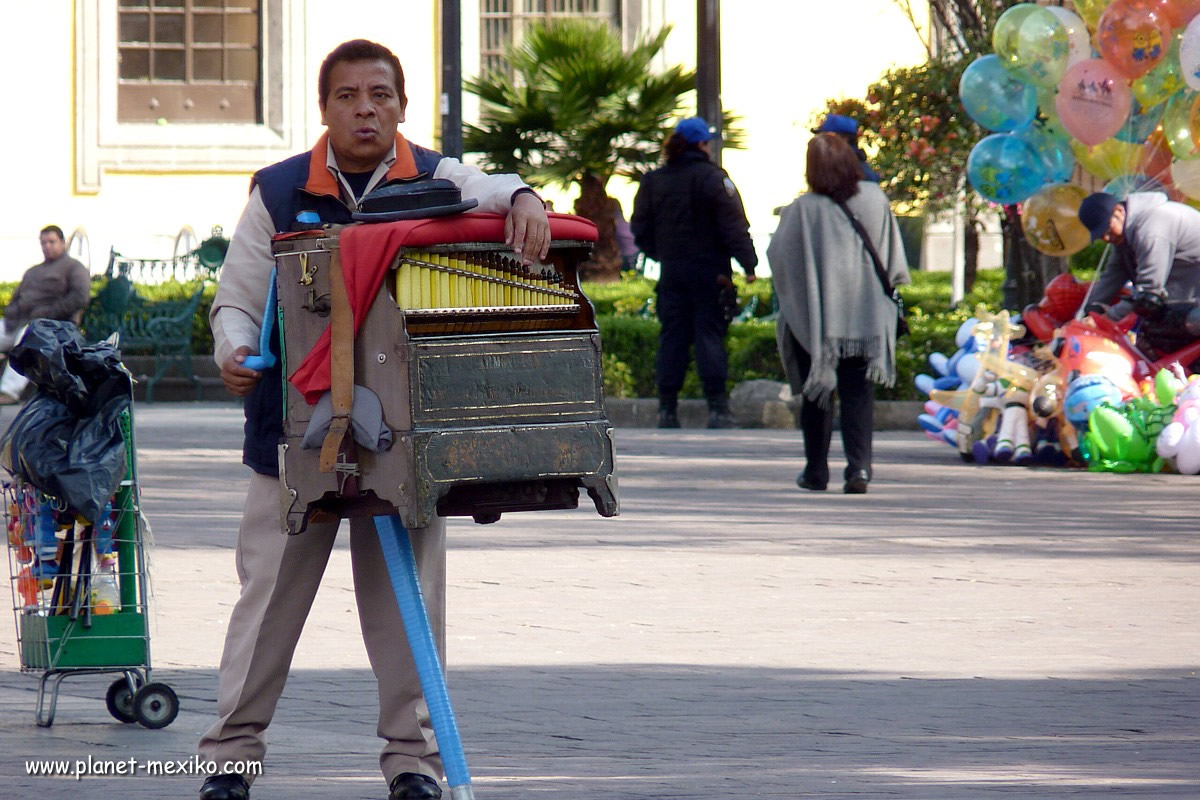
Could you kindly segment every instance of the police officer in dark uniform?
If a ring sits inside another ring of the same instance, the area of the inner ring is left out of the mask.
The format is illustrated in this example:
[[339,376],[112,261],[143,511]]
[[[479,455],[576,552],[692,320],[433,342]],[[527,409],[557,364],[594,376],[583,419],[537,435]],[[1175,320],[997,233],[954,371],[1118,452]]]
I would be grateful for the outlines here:
[[676,403],[689,362],[689,350],[694,344],[697,369],[709,407],[708,428],[735,427],[726,396],[727,360],[724,338],[728,325],[722,302],[722,290],[732,290],[731,256],[737,259],[749,282],[754,280],[758,259],[748,232],[748,224],[739,194],[726,172],[710,160],[712,135],[708,123],[698,116],[681,120],[665,144],[666,165],[644,176],[634,202],[631,226],[638,247],[662,267],[657,289],[657,312],[662,326],[656,365],[659,396],[658,428],[680,428]]

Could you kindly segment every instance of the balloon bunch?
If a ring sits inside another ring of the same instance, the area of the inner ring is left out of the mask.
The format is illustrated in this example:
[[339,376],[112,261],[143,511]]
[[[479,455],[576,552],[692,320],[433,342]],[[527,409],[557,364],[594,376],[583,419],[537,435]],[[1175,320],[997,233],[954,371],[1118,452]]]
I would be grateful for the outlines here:
[[1123,198],[1133,191],[1159,190],[1182,202],[1200,203],[1200,0],[1075,0],[1076,13],[1060,7],[1021,2],[1002,13],[992,32],[993,53],[977,58],[963,73],[958,90],[966,112],[991,133],[976,144],[968,158],[968,179],[978,194],[1000,205],[1023,203],[1023,232],[1034,248],[1051,255],[1069,255],[1086,247],[1091,238],[1076,216],[1086,191],[1068,182],[1076,164],[1105,183],[1105,190]]

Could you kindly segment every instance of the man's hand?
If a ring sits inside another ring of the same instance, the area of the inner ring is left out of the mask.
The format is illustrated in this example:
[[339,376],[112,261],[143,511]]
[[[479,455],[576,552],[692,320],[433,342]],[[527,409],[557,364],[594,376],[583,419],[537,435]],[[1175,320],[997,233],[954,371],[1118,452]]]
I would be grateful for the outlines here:
[[757,279],[756,273],[751,272],[749,273],[745,273],[745,283],[749,284],[754,283]]
[[547,256],[551,240],[548,218],[542,201],[535,195],[529,192],[523,192],[516,197],[505,223],[506,245],[511,246],[524,264],[532,264],[534,260],[542,260]]
[[220,371],[220,376],[227,390],[235,396],[242,397],[249,394],[256,386],[263,374],[240,365],[252,351],[249,346],[241,346],[235,350],[233,354],[222,363]]

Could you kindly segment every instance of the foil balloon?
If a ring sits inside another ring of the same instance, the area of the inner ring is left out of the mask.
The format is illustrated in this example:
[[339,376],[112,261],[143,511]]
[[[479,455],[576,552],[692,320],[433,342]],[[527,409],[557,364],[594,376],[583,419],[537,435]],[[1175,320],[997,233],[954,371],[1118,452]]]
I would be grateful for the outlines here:
[[1162,124],[1164,137],[1171,151],[1176,158],[1187,159],[1200,155],[1200,93],[1190,90],[1185,90],[1172,97],[1166,104]]
[[1096,145],[1110,138],[1119,131],[1127,119],[1132,105],[1132,97],[1125,79],[1108,63],[1100,59],[1088,59],[1068,68],[1060,83],[1056,103],[1056,109],[1064,127],[1076,139],[1086,145]]
[[1027,142],[1010,134],[991,134],[977,143],[968,157],[967,170],[968,178],[975,189],[989,201],[1004,205],[1021,202],[1032,195],[1043,184],[1045,173],[1041,159]]
[[1036,92],[1031,85],[1019,80],[1003,67],[998,57],[994,55],[986,55],[975,60],[963,73],[959,86],[960,98],[968,115],[984,128],[994,131],[1010,131],[1029,123],[1036,114]]
[[1087,247],[1091,241],[1089,232],[1078,219],[1079,206],[1088,193],[1079,186],[1063,183],[1045,185],[1022,204],[1022,225],[1026,240],[1040,252],[1053,256],[1069,256]]
[[1019,74],[1028,76],[1027,80],[1039,87],[1056,87],[1068,65],[1070,53],[1070,42],[1066,28],[1058,16],[1046,8],[1036,7],[1021,22],[1017,35],[1017,69]]
[[1113,66],[1120,74],[1129,79],[1135,79],[1151,71],[1166,57],[1170,45],[1171,29],[1165,15],[1148,0],[1115,0],[1103,13],[1096,27],[1095,39],[1097,48],[1104,60]]

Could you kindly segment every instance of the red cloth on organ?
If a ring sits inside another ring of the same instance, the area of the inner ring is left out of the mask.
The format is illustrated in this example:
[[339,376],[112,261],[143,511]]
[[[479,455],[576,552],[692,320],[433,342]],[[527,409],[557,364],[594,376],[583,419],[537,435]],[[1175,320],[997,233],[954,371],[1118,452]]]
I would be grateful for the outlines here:
[[[351,225],[342,229],[339,239],[342,269],[354,322],[353,327],[355,335],[380,289],[384,277],[399,249],[465,242],[484,242],[503,243],[505,219],[502,215],[479,213],[437,218]],[[289,379],[311,406],[331,387],[330,370],[331,335],[328,326]],[[549,214],[552,240],[597,241],[597,228],[590,221],[573,215]],[[280,234],[276,239],[291,238],[290,234]]]

